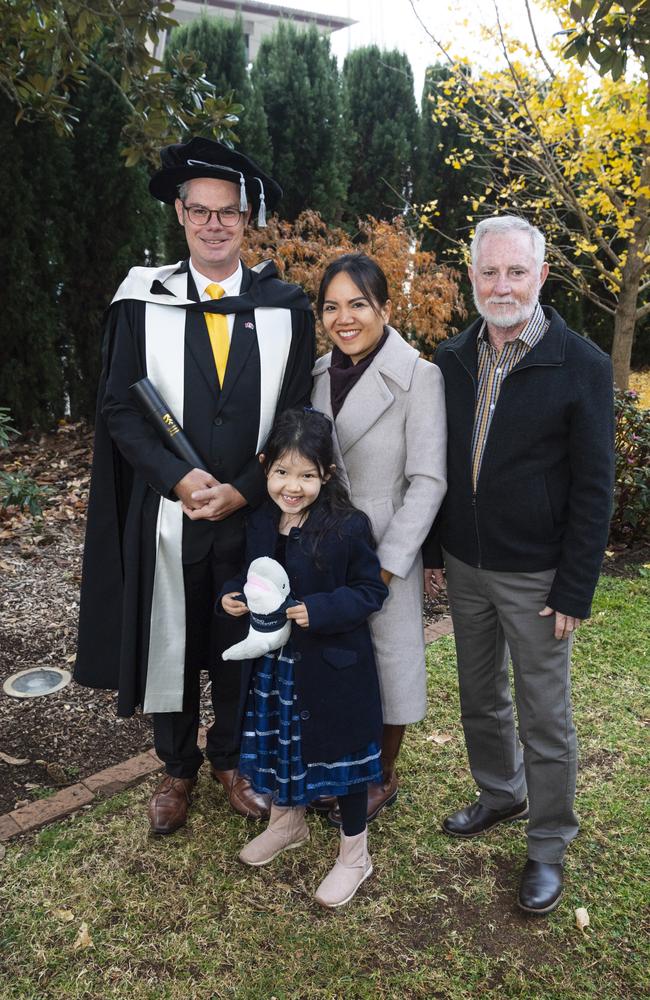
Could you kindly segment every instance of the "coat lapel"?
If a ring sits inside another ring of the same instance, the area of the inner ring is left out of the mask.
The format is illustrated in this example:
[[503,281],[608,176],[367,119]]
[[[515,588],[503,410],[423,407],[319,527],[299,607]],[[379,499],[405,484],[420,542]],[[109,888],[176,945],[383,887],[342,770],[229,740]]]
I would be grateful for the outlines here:
[[419,353],[408,344],[394,329],[389,327],[389,336],[385,344],[347,396],[337,418],[336,424],[341,451],[343,455],[359,440],[367,433],[393,403],[395,398],[384,376],[396,383],[399,387],[405,390],[409,388]]
[[336,423],[338,438],[343,456],[361,438],[367,433],[394,401],[394,396],[374,362],[361,377],[349,393],[338,415]]
[[330,383],[329,372],[331,353],[318,359],[312,373],[314,377],[313,389],[311,398],[313,407],[328,415],[332,421],[333,450],[334,462],[337,468],[338,477],[348,491],[352,492],[343,460],[337,425],[333,419],[331,404]]

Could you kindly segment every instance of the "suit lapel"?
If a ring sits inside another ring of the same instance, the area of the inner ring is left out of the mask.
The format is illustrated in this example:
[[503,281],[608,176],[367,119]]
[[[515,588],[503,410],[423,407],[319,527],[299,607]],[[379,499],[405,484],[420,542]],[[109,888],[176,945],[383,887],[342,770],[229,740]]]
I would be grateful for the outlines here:
[[[204,313],[188,311],[186,313],[186,345],[215,400],[219,394],[219,384]],[[191,272],[188,268],[187,279],[187,298],[196,301],[200,300]]]
[[[230,346],[224,381],[219,397],[217,413],[221,409],[228,399],[247,361],[256,339],[256,332],[253,313],[235,313]],[[240,293],[241,295],[249,289],[251,282],[250,270],[242,262],[242,279]]]
[[234,324],[223,386],[220,393],[218,404],[218,412],[227,401],[247,361],[256,340],[256,332],[251,321],[252,313],[237,313],[234,318]]

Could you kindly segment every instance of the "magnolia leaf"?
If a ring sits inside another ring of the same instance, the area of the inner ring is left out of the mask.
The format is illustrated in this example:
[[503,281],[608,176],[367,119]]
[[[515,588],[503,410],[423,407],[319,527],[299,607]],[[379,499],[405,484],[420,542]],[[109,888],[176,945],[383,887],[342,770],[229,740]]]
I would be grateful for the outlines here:
[[72,949],[84,949],[94,947],[92,939],[89,933],[87,922],[83,921],[80,925],[77,936]]
[[436,732],[427,737],[427,741],[435,743],[437,745],[444,745],[449,742],[454,738],[450,734],[438,733]]
[[590,924],[590,920],[587,908],[581,907],[576,909],[575,910],[576,927],[583,932]]
[[10,765],[19,766],[24,765],[30,763],[29,758],[16,758],[4,753],[0,751],[0,759],[5,763]]

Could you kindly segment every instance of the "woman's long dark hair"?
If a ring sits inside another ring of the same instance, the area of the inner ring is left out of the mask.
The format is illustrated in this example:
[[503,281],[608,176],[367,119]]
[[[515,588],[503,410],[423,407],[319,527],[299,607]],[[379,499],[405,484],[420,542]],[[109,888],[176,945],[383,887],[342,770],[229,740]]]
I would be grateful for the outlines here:
[[333,261],[326,267],[321,280],[317,297],[316,308],[317,315],[322,318],[324,303],[327,290],[331,282],[338,274],[343,273],[347,274],[370,304],[376,314],[385,305],[389,298],[387,279],[381,267],[370,257],[365,254],[358,252],[343,255]]
[[324,483],[316,500],[309,509],[311,514],[318,511],[319,517],[307,519],[303,535],[318,566],[318,552],[321,542],[328,533],[334,530],[340,535],[344,525],[353,515],[362,516],[366,521],[370,538],[374,544],[370,523],[366,515],[354,507],[337,471],[330,471],[334,461],[331,419],[326,415],[310,408],[286,410],[277,417],[264,449],[263,469],[267,475],[275,462],[286,453],[298,454],[318,468],[322,477],[330,476]]

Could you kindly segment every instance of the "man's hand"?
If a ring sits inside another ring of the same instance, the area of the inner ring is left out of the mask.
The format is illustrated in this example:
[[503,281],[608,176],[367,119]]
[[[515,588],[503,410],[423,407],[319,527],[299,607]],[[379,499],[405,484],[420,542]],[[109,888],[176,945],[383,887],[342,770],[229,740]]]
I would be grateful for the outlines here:
[[221,601],[223,609],[230,615],[237,617],[247,614],[249,609],[246,604],[239,600],[236,600],[237,597],[241,597],[241,593],[237,592],[230,592],[222,597]]
[[439,597],[440,593],[446,589],[444,570],[440,568],[432,569],[424,568],[424,591],[427,596],[432,599]]
[[543,610],[539,612],[539,616],[546,617],[555,614],[555,623],[554,634],[555,638],[559,640],[568,638],[579,626],[582,620],[571,616],[567,616],[547,606]]
[[192,510],[200,507],[201,503],[193,499],[192,495],[194,491],[202,491],[219,484],[218,481],[209,473],[204,470],[194,468],[181,479],[174,487],[174,491],[184,506]]
[[212,521],[221,521],[237,510],[245,506],[248,501],[231,484],[214,482],[209,488],[198,487],[191,494],[191,506],[183,502],[183,512],[192,520],[206,519]]
[[382,568],[380,571],[381,578],[386,587],[389,587],[391,581],[393,576],[393,573],[389,571]]
[[296,622],[301,627],[306,629],[309,625],[309,620],[306,605],[302,603],[287,609],[287,618]]

